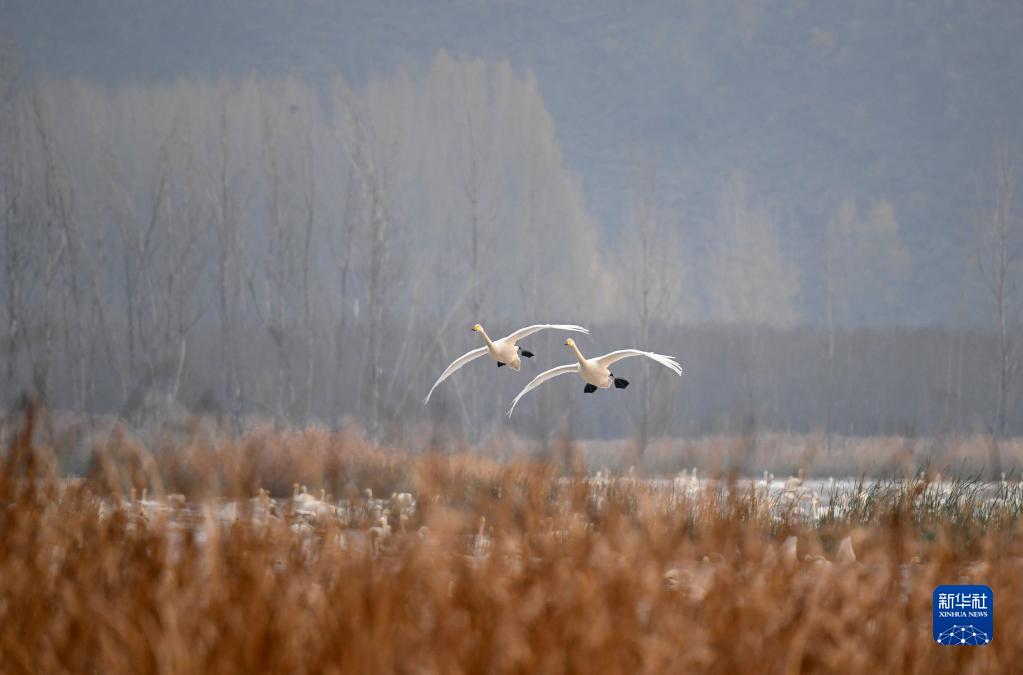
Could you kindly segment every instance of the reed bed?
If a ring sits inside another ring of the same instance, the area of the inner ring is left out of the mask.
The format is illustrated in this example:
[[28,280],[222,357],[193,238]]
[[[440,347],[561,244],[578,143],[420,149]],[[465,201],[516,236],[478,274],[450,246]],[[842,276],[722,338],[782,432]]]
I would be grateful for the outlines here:
[[[39,440],[31,413],[8,437],[0,485],[0,673],[474,673],[478,672],[953,673],[1015,672],[1023,656],[1023,546],[1020,542],[1020,486],[963,480],[934,484],[928,477],[876,483],[822,502],[810,517],[748,480],[648,481],[626,472],[589,477],[577,462],[493,461],[469,454],[415,453],[375,445],[351,432],[264,430],[233,440],[197,436],[150,449],[119,433],[97,445],[87,478],[73,481],[60,476],[55,450]],[[931,640],[931,593],[941,583],[985,583],[995,591],[995,636],[990,646],[972,648],[937,646]],[[560,456],[578,455],[567,441]]]

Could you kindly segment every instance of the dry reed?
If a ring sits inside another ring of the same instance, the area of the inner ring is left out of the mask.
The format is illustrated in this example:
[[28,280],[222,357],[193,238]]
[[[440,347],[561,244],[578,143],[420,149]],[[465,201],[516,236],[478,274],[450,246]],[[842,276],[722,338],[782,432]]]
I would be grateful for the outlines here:
[[[525,460],[499,463],[467,455],[409,455],[396,448],[380,448],[351,433],[264,431],[237,440],[192,440],[148,452],[123,433],[99,447],[87,480],[61,480],[52,448],[34,438],[31,414],[9,443],[0,481],[0,673],[235,673],[690,672],[1009,673],[1023,661],[1023,550],[1019,537],[1019,486],[1005,488],[992,500],[966,482],[952,495],[936,493],[925,480],[882,484],[809,521],[793,516],[752,485],[724,480],[679,489],[623,475],[593,480]],[[940,647],[931,640],[931,592],[938,583],[985,582],[995,590],[995,641],[981,648]],[[328,493],[329,508],[306,513],[290,498],[293,482]],[[413,493],[417,507],[407,512],[388,499],[392,491]],[[839,551],[846,536],[856,560]]]

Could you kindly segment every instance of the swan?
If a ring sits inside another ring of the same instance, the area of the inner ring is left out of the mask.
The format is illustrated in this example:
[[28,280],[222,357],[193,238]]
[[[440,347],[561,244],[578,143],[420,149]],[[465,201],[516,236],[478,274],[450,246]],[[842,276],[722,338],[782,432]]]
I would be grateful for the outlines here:
[[596,358],[586,359],[582,354],[572,338],[568,338],[564,344],[574,351],[578,363],[564,365],[550,369],[536,376],[515,398],[507,414],[510,419],[519,400],[528,392],[554,377],[568,373],[577,373],[587,383],[584,388],[585,393],[594,393],[598,388],[607,389],[613,386],[620,389],[626,388],[630,382],[616,377],[609,370],[610,365],[622,359],[635,356],[645,356],[670,369],[681,377],[682,371],[680,364],[672,357],[635,349],[621,349]]
[[404,492],[402,493],[392,493],[390,500],[392,511],[403,514],[412,513],[415,509],[415,501],[410,493]]
[[321,499],[317,500],[313,495],[309,494],[305,485],[301,485],[301,490],[298,483],[294,483],[292,500],[300,506],[304,506],[313,505],[318,502],[322,502],[325,497],[325,490],[321,490]]
[[460,356],[447,367],[433,385],[424,400],[424,404],[428,403],[435,388],[442,382],[466,364],[488,353],[497,363],[498,368],[506,365],[516,371],[520,370],[521,364],[520,356],[532,359],[533,353],[523,349],[516,343],[520,340],[544,329],[554,329],[579,332],[589,335],[589,330],[583,327],[575,325],[547,324],[537,324],[522,328],[501,339],[495,341],[491,339],[480,324],[475,324],[471,330],[482,335],[486,345]]
[[369,532],[372,554],[375,556],[379,555],[381,545],[391,534],[391,529],[386,517],[382,516],[378,520],[377,525],[369,528]]

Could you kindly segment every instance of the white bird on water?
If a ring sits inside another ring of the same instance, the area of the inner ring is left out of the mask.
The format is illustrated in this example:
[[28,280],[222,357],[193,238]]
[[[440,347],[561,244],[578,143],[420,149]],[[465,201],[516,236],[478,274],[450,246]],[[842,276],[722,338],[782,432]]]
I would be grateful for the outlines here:
[[583,327],[575,325],[547,324],[537,324],[522,328],[505,337],[495,341],[490,338],[480,324],[476,324],[471,330],[482,335],[486,345],[471,351],[459,357],[448,366],[433,385],[424,400],[424,404],[428,403],[433,392],[436,387],[455,372],[468,363],[487,354],[496,361],[499,368],[506,365],[517,372],[521,366],[521,357],[532,358],[533,353],[523,349],[516,343],[520,340],[544,329],[554,329],[578,332],[589,334],[589,330]]
[[626,388],[629,382],[613,375],[609,369],[611,365],[622,359],[635,356],[644,356],[670,369],[681,377],[682,371],[680,364],[672,357],[635,349],[626,349],[618,350],[596,358],[586,359],[576,345],[574,340],[570,338],[564,343],[574,351],[578,362],[553,368],[538,375],[516,396],[507,414],[510,418],[520,399],[528,392],[554,377],[568,373],[576,373],[587,383],[584,388],[585,393],[594,393],[598,388],[607,389],[613,386],[620,389]]

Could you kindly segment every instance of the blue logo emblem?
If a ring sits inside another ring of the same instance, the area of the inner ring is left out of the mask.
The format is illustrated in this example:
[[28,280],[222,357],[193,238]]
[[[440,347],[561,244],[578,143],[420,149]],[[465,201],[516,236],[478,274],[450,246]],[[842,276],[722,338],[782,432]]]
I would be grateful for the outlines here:
[[933,593],[933,638],[939,645],[960,646],[984,646],[993,640],[993,593],[990,587],[983,585],[943,585],[936,588]]

